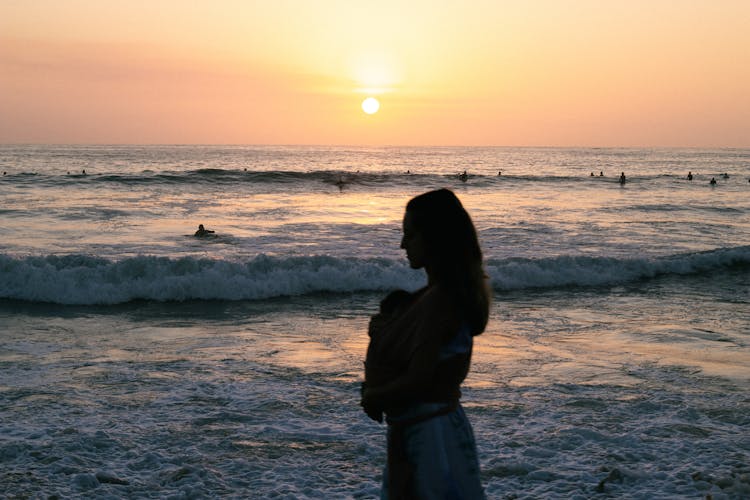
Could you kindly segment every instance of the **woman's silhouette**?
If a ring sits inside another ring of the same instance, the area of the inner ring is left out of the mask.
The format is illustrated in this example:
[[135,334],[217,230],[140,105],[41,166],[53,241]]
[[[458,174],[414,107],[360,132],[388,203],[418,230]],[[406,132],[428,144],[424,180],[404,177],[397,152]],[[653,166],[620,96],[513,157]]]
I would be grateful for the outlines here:
[[488,321],[489,295],[477,235],[471,219],[453,192],[443,189],[425,193],[412,199],[407,205],[403,223],[402,245],[412,268],[425,268],[428,285],[409,296],[400,291],[385,298],[379,313],[372,318],[369,329],[370,339],[365,366],[362,405],[371,418],[381,421],[384,411],[388,425],[388,460],[384,475],[382,498],[485,498],[479,478],[479,466],[472,429],[459,402],[461,384],[469,370],[473,337],[483,332]]

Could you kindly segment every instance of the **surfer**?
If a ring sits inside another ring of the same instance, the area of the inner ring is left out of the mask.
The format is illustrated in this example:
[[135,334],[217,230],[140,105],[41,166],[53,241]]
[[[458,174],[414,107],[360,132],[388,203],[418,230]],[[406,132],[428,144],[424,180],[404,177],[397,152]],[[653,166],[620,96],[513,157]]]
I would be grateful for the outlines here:
[[713,176],[710,181],[710,185],[716,185],[717,182],[715,178]]
[[463,182],[466,182],[468,178],[468,175],[466,170],[464,170],[464,172],[458,175],[459,179]]
[[199,224],[198,229],[193,236],[198,237],[202,237],[206,236],[210,234],[214,234],[216,232],[214,231],[205,229],[203,224]]

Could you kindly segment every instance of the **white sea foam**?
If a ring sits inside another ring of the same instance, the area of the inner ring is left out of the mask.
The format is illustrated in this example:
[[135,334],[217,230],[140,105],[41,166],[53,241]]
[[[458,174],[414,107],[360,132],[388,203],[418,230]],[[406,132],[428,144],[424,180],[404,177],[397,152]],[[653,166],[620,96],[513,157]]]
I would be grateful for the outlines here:
[[[177,259],[147,256],[128,258],[117,262],[81,255],[14,258],[0,255],[0,298],[66,304],[114,304],[137,300],[176,301],[195,300],[253,300],[327,292],[383,291],[397,288],[416,289],[424,282],[423,273],[409,269],[405,262],[386,259],[339,258],[330,256],[284,257],[258,256],[244,263],[186,257]],[[528,288],[551,288],[563,286],[606,286],[668,274],[685,275],[709,272],[750,264],[750,247],[737,247],[660,258],[626,259],[563,256],[543,259],[523,259],[489,260],[487,270],[494,288],[498,290],[512,290]]]
[[407,266],[386,260],[363,260],[326,257],[273,257],[261,255],[246,263],[240,263],[209,259],[152,257],[142,256],[115,262],[93,257],[72,255],[66,256],[29,257],[20,259],[0,257],[0,298],[67,304],[115,304],[134,300],[179,301],[196,299],[249,300],[322,292],[347,292],[361,290],[385,290],[393,288],[416,288],[422,280],[420,273],[409,270]]
[[736,266],[747,266],[750,262],[750,246],[730,248],[722,248],[711,251],[676,255],[657,258],[615,258],[572,256],[565,256],[542,259],[524,259],[490,260],[487,267],[495,290],[510,290],[528,288],[546,288],[564,286],[605,286],[651,278],[662,275],[689,275],[715,271]]

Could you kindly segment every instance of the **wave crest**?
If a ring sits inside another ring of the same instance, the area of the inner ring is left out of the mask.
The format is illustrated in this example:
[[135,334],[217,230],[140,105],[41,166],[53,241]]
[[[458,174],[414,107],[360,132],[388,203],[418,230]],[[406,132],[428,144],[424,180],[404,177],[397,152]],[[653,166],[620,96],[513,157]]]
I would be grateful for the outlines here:
[[574,256],[564,256],[542,259],[524,259],[490,260],[487,264],[487,270],[495,290],[510,290],[528,288],[551,288],[569,286],[604,286],[649,279],[665,275],[696,275],[724,269],[743,268],[750,266],[750,245],[731,248],[721,248],[704,252],[688,253],[656,258],[617,258]]
[[[18,258],[0,255],[0,298],[38,302],[84,305],[123,303],[136,300],[174,301],[197,300],[254,300],[326,292],[384,291],[399,288],[413,290],[425,283],[423,274],[410,268],[401,260],[342,258],[326,256],[284,257],[260,255],[246,262],[232,262],[223,260],[142,256],[115,261],[84,255],[47,256]],[[690,275],[735,268],[747,270],[750,265],[750,245],[656,258],[628,259],[562,256],[542,259],[515,259],[489,260],[486,267],[495,291],[503,291],[530,288],[551,288],[571,286],[606,286],[664,275]]]

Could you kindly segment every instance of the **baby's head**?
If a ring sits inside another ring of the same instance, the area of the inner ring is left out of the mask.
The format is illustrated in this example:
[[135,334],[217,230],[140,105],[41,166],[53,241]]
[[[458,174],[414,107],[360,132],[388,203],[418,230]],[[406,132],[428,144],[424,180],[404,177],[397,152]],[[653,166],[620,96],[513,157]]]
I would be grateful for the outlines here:
[[391,314],[397,311],[398,308],[406,304],[411,298],[411,293],[401,289],[399,289],[389,293],[380,303],[380,312],[386,314]]

